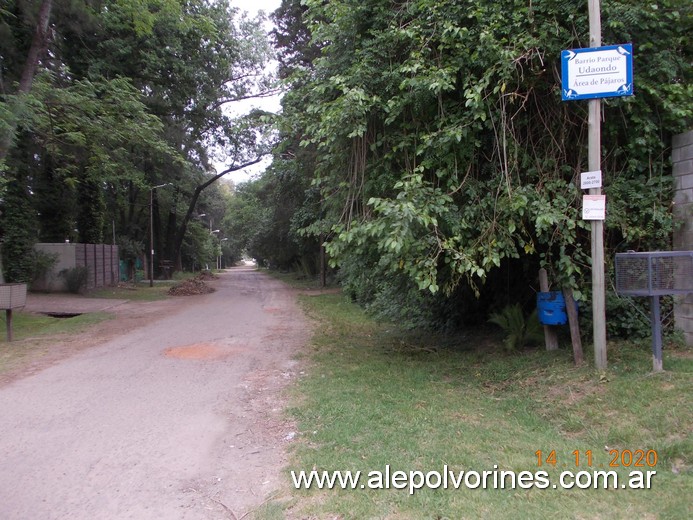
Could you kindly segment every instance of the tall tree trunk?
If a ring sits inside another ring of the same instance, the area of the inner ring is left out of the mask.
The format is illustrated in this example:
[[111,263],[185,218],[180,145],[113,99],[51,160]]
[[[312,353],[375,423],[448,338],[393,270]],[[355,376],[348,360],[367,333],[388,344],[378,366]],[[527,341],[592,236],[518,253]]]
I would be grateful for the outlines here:
[[22,94],[30,91],[38,66],[41,57],[47,50],[49,38],[49,33],[48,29],[53,0],[44,0],[39,11],[38,19],[33,38],[32,43],[27,56],[20,80],[18,92]]
[[[36,74],[41,57],[47,51],[49,39],[49,24],[53,0],[43,0],[38,13],[38,19],[31,44],[20,79],[17,93],[21,95],[26,94],[30,91]],[[0,162],[4,159],[9,151],[16,126],[16,122],[13,121],[12,125],[5,134],[0,137]]]

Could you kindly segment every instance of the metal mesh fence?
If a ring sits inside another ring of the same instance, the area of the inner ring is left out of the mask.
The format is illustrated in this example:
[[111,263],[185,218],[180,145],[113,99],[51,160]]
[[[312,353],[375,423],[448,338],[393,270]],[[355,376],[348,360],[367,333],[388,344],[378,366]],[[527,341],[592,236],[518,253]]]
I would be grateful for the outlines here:
[[667,295],[693,293],[693,251],[673,251],[669,252],[641,252],[617,253],[615,259],[616,291],[621,295],[644,296]]

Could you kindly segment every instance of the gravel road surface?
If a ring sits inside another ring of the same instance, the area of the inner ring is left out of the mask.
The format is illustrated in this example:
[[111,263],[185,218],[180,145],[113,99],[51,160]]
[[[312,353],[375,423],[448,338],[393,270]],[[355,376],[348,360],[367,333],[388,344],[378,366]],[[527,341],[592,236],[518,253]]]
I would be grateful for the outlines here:
[[0,518],[6,520],[212,519],[239,518],[263,503],[285,480],[281,472],[293,426],[282,413],[284,387],[294,378],[297,367],[293,356],[309,337],[309,326],[295,303],[295,292],[267,276],[248,268],[234,268],[211,284],[218,290],[210,295],[183,297],[168,305],[162,315],[141,324],[124,316],[117,319],[118,333],[51,365],[0,386]]

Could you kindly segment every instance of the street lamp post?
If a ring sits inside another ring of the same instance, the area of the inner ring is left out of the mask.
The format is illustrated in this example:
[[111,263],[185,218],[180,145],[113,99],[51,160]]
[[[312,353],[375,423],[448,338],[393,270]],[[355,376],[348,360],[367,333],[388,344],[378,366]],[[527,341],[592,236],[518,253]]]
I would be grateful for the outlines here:
[[219,249],[219,253],[220,253],[217,259],[217,269],[220,270],[222,269],[222,265],[223,253],[222,246],[221,242],[228,241],[228,238],[221,238],[220,240]]
[[[212,225],[212,222],[210,218],[210,236],[215,237],[216,235],[217,239],[218,237],[216,234],[220,232],[220,230],[219,229],[213,230],[211,229]],[[218,266],[218,255],[215,254],[215,261],[217,264]]]
[[150,188],[150,287],[153,287],[154,260],[154,235],[153,212],[153,193],[155,189],[170,185],[173,183],[164,183]]

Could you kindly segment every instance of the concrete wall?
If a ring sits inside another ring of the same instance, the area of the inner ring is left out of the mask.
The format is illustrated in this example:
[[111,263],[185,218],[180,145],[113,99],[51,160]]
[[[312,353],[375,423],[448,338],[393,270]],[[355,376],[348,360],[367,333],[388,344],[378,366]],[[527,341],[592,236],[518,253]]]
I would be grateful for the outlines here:
[[32,289],[41,291],[58,292],[67,291],[65,279],[58,274],[62,271],[76,267],[76,244],[68,243],[39,243],[34,246],[36,250],[58,258],[51,271],[46,274],[43,278],[32,284]]
[[[675,183],[674,212],[678,225],[674,233],[674,250],[693,250],[693,131],[685,133],[675,136],[673,140],[672,152],[673,174]],[[674,311],[677,326],[683,331],[688,345],[693,347],[693,293],[683,297],[677,297]]]
[[119,281],[119,254],[117,246],[98,244],[61,243],[40,243],[35,245],[35,249],[51,255],[57,255],[57,260],[51,272],[36,284],[31,287],[35,290],[56,291],[66,291],[67,287],[64,277],[60,276],[61,271],[83,266],[88,268],[87,288],[91,289],[105,286],[116,285]]

